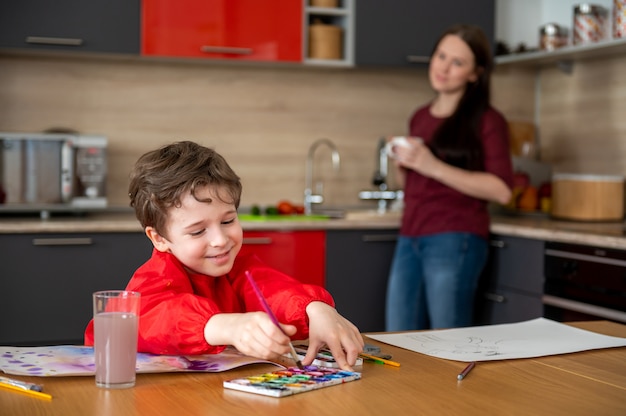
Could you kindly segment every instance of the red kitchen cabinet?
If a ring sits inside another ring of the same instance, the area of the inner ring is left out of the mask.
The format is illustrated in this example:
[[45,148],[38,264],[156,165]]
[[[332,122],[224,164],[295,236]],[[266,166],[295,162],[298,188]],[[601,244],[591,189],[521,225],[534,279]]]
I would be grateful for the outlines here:
[[244,239],[241,253],[253,252],[263,261],[270,266],[297,279],[301,282],[325,286],[325,252],[326,242],[325,231],[321,230],[310,231],[244,231]]
[[260,61],[283,61],[302,62],[302,52],[303,2],[298,0],[142,0],[141,52],[144,56],[192,57]]

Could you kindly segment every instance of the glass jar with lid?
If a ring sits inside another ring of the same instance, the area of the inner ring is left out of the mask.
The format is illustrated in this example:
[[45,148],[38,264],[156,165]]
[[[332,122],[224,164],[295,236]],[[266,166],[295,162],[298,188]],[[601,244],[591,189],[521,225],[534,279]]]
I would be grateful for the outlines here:
[[568,45],[568,29],[555,23],[548,23],[540,27],[539,40],[539,44],[540,50],[547,51],[551,51]]
[[585,3],[574,6],[574,22],[573,45],[593,43],[607,39],[608,30],[608,10],[602,6]]

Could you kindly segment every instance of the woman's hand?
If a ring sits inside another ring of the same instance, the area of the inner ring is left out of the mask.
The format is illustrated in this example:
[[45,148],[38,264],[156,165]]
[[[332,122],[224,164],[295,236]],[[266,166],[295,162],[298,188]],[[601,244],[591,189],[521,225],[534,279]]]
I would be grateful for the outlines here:
[[345,370],[352,371],[352,366],[354,365],[359,354],[363,350],[364,342],[358,328],[338,313],[333,307],[322,302],[315,301],[307,305],[306,311],[309,318],[309,347],[306,355],[303,361],[303,365],[310,365],[315,358],[317,353],[322,347],[327,346],[330,350],[339,367]]
[[297,329],[294,325],[280,324],[285,333],[277,327],[265,312],[249,312],[247,313],[227,313],[217,314],[210,318],[204,329],[205,340],[212,345],[232,345],[239,351],[246,355],[270,360],[279,358],[280,356],[290,352],[290,337],[296,333]]
[[425,145],[421,139],[414,137],[407,137],[409,146],[394,146],[394,158],[398,164],[402,167],[413,170],[426,177],[437,179],[438,173],[444,164],[442,161],[435,157],[429,148]]

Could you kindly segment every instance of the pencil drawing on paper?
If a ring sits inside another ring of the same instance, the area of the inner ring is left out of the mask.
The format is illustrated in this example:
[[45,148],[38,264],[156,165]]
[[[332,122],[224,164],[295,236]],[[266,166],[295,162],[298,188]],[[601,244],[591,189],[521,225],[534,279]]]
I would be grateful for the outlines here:
[[587,331],[543,318],[538,318],[518,323],[479,326],[414,332],[375,334],[365,334],[370,338],[413,351],[440,358],[469,362],[537,357],[581,351],[592,349],[626,346],[626,338],[611,337]]
[[423,335],[417,334],[411,334],[406,336],[419,343],[422,347],[425,354],[433,355],[437,356],[443,353],[458,355],[476,354],[482,356],[492,356],[503,355],[500,351],[500,347],[506,340],[502,339],[494,340],[486,340],[482,337],[474,336],[470,336],[452,341],[440,338],[435,334],[427,334]]

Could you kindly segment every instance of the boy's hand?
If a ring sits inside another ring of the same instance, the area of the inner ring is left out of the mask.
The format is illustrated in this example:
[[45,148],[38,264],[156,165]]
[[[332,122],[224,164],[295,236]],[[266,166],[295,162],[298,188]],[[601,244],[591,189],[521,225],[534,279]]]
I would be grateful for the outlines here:
[[243,354],[264,359],[276,359],[280,356],[290,352],[289,337],[296,333],[297,329],[294,325],[281,324],[284,333],[275,325],[265,312],[249,312],[247,313],[224,313],[215,315],[209,319],[204,329],[205,340],[212,345],[232,345]]
[[363,339],[357,327],[343,317],[332,307],[322,302],[311,302],[306,309],[307,314],[309,318],[309,347],[303,363],[305,365],[311,364],[320,348],[327,346],[330,350],[339,367],[345,370],[352,371],[352,367],[355,363],[359,353],[363,351],[364,343]]

